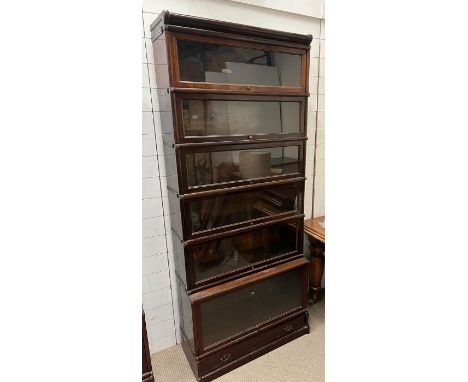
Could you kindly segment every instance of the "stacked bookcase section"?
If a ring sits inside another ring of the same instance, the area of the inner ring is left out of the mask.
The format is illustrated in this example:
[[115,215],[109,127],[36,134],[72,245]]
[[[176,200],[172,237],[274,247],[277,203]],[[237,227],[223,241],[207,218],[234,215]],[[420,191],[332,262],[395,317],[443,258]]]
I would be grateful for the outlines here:
[[312,36],[272,30],[176,14],[164,11],[151,26],[169,203],[180,307],[181,329],[184,351],[198,380],[209,381],[263,354],[308,332],[307,292],[308,284],[307,260],[303,256],[303,222],[309,55]]

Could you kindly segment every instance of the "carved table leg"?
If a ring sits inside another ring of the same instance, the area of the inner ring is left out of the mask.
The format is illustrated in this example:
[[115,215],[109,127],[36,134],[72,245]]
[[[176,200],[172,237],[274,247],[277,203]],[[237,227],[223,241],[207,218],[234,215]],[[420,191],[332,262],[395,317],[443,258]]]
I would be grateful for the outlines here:
[[309,290],[309,304],[314,304],[319,298],[321,290],[321,284],[323,275],[324,265],[324,257],[325,245],[317,240],[316,239],[309,237],[310,247],[310,267]]

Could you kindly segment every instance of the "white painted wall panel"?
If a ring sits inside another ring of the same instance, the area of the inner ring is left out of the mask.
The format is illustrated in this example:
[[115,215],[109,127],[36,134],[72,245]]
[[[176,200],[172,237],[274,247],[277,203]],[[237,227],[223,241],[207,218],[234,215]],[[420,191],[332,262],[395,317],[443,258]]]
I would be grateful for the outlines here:
[[325,215],[325,112],[325,51],[325,21],[321,19],[321,30],[319,42],[320,42],[319,57],[318,77],[317,114],[317,133],[315,159],[314,194],[313,207],[313,216],[316,217]]
[[169,318],[173,316],[172,305],[171,303],[155,308],[149,309],[145,312],[145,317],[147,326],[154,325],[167,320],[167,316]]
[[144,219],[147,218],[151,218],[161,216],[163,215],[162,200],[163,199],[160,197],[156,198],[142,199],[142,216]]
[[[157,237],[152,237],[144,239],[143,238],[142,245],[142,253],[143,257],[151,256],[157,254],[165,253],[167,249],[166,244],[166,236],[155,236]],[[146,272],[151,271],[149,270],[145,270]]]
[[292,1],[276,0],[232,0],[230,1],[237,2],[257,6],[259,7],[272,9],[296,14],[306,16],[317,18],[323,18],[323,1],[297,0]]
[[142,180],[142,195],[143,199],[152,198],[161,196],[160,184],[158,178],[146,178]]
[[146,293],[159,290],[166,287],[170,287],[169,270],[157,272],[149,275],[143,276],[143,281],[142,285],[143,293]]
[[146,88],[142,88],[142,111],[152,111],[150,89]]
[[142,262],[142,272],[143,276],[147,276],[153,274],[169,269],[169,264],[166,253],[161,253],[146,257],[143,257]]
[[144,238],[152,237],[155,236],[164,235],[165,233],[164,219],[163,215],[158,217],[150,218],[143,219],[142,229],[143,237]]
[[152,112],[143,112],[142,115],[142,134],[153,134],[153,117]]
[[145,310],[162,306],[171,303],[172,305],[172,299],[171,288],[167,287],[162,289],[146,293],[143,294],[143,306]]
[[[147,178],[160,176],[159,175],[159,171],[158,166],[157,157],[158,156],[155,155],[151,156],[147,156],[142,158],[142,172],[143,178]],[[154,138],[153,141],[154,143]]]
[[160,322],[155,324],[148,327],[148,336],[152,336],[151,337],[153,341],[162,338],[175,334],[174,324],[174,320],[172,317],[171,319]]

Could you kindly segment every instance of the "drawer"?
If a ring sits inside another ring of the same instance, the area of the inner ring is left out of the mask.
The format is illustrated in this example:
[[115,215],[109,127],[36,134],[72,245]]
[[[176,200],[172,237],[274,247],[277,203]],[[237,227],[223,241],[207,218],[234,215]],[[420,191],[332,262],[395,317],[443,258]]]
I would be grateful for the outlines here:
[[300,315],[282,322],[277,325],[260,332],[257,332],[252,336],[244,340],[238,342],[208,356],[204,357],[199,360],[200,369],[205,374],[215,370],[224,366],[275,341],[281,338],[289,335],[301,329],[308,327],[308,318],[307,313],[301,313]]
[[174,141],[169,143],[193,143],[223,141],[251,141],[269,139],[300,138],[306,136],[305,129],[305,119],[306,97],[301,97],[233,95],[213,94],[185,94],[175,93],[173,100],[175,108],[177,134]]
[[[227,230],[231,230],[279,219],[285,217],[303,213],[303,203],[304,181],[300,181],[274,182],[264,185],[246,188],[240,191],[225,189],[216,193],[206,193],[183,196],[180,201],[181,208],[186,214],[184,239],[188,240],[215,234]],[[170,212],[177,211],[178,206],[174,205]]]
[[174,88],[203,89],[231,92],[266,93],[277,94],[277,92],[289,94],[306,94],[308,88],[305,76],[307,69],[307,48],[281,46],[272,44],[268,45],[225,38],[221,39],[205,36],[193,29],[190,33],[173,33],[169,35],[171,50],[175,53],[172,57],[172,84]]
[[200,191],[260,183],[270,181],[304,176],[304,140],[299,141],[288,141],[273,143],[251,143],[232,145],[219,144],[215,145],[201,145],[178,148],[177,153],[180,164],[179,182],[180,194],[192,193]]
[[292,314],[307,308],[307,269],[308,260],[301,258],[267,269],[190,295],[193,315],[193,321],[196,325],[195,341],[194,346],[196,355],[200,355],[261,329]]
[[242,273],[250,273],[257,268],[265,266],[273,262],[302,254],[303,238],[303,220],[302,216],[283,219],[279,222],[272,222],[252,228],[248,227],[243,229],[240,233],[230,232],[214,239],[204,238],[196,244],[191,244],[185,247],[186,265],[189,270],[187,284],[189,290],[210,284],[217,283]]

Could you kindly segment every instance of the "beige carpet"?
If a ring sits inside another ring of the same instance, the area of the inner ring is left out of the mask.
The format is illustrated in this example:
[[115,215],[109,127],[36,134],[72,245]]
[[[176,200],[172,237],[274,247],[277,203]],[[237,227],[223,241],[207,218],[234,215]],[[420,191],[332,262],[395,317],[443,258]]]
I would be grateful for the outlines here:
[[[220,377],[215,381],[224,382],[292,382],[324,382],[324,338],[325,332],[324,309],[325,303],[323,299],[310,308],[310,334],[301,337]],[[192,382],[196,381],[180,345],[178,345],[152,355],[152,363],[155,382]]]

